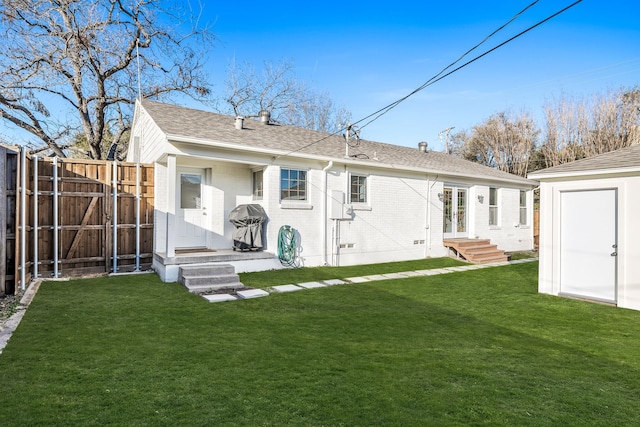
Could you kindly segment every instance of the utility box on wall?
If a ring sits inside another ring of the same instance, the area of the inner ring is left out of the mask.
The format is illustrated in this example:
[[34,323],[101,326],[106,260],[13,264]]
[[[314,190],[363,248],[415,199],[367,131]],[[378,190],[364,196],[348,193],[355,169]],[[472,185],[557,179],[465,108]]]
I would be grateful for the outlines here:
[[329,214],[330,219],[335,220],[350,219],[345,212],[345,193],[341,191],[337,190],[332,190],[331,192],[329,204],[330,209]]

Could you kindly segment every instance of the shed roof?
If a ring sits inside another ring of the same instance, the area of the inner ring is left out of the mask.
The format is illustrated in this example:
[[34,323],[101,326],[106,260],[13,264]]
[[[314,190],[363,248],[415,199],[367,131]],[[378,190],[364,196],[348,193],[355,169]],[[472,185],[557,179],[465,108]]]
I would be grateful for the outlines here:
[[[143,100],[141,104],[156,124],[167,136],[169,140],[187,140],[198,143],[215,145],[217,143],[232,144],[236,149],[249,151],[253,149],[272,150],[282,156],[309,157],[345,162],[345,141],[343,136],[310,130],[298,127],[276,124],[265,125],[255,120],[245,118],[243,130],[235,129],[235,117],[148,100]],[[428,173],[494,180],[533,186],[536,182],[524,178],[439,152],[430,151],[422,152],[415,148],[394,145],[361,139],[356,146],[350,148],[350,161],[370,165],[385,166],[398,169],[421,170]]]
[[528,175],[533,179],[541,179],[559,176],[569,176],[599,174],[614,172],[619,172],[640,171],[640,145],[635,145],[625,148],[564,164],[537,171]]

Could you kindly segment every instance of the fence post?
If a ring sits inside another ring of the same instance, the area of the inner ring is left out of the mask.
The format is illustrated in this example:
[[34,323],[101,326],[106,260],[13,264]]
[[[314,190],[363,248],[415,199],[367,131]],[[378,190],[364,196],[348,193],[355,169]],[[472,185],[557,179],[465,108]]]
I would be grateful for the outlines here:
[[54,278],[58,278],[59,274],[59,254],[59,248],[58,233],[59,225],[58,196],[59,196],[58,189],[58,158],[54,156],[53,161],[53,229],[54,253],[54,272],[53,274]]
[[33,160],[33,191],[32,195],[33,199],[33,254],[32,252],[33,260],[33,276],[36,280],[39,274],[38,271],[38,236],[38,196],[39,192],[38,185],[38,157],[34,155]]
[[140,210],[141,196],[140,173],[140,164],[138,161],[136,164],[136,225],[136,258],[135,271],[140,271]]
[[20,187],[21,191],[20,196],[20,231],[21,229],[20,238],[20,290],[24,291],[26,287],[25,283],[26,279],[26,203],[26,150],[24,146],[21,146],[20,161],[21,180]]
[[112,189],[113,199],[112,231],[113,233],[113,273],[117,273],[117,228],[118,224],[117,195],[118,193],[117,188],[118,180],[118,176],[117,162],[113,160],[112,165],[113,175],[112,179],[112,183],[113,191]]

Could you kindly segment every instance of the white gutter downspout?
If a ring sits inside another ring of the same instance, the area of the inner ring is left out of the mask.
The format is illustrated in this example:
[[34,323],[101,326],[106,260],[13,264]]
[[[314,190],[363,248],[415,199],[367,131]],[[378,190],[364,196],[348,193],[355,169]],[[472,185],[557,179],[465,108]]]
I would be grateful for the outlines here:
[[329,169],[333,167],[333,161],[329,161],[328,165],[322,169],[323,177],[322,175],[323,183],[323,198],[322,215],[321,215],[323,235],[323,245],[322,249],[323,257],[323,265],[328,265],[327,256],[327,196],[328,198],[327,189],[327,174]]
[[431,210],[431,205],[430,201],[431,197],[430,178],[427,173],[427,191],[426,204],[427,202],[426,211],[426,227],[425,225],[426,230],[425,243],[425,258],[429,256],[431,240],[430,238],[431,234],[431,214],[430,216]]

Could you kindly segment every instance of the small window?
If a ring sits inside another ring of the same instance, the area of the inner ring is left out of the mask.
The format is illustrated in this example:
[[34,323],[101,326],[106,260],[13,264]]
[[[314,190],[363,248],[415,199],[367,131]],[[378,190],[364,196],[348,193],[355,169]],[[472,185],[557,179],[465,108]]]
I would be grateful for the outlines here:
[[263,200],[263,170],[253,171],[253,200]]
[[281,169],[281,200],[290,200],[303,201],[307,200],[307,193],[306,188],[307,184],[306,180],[308,175],[306,171],[290,169]]
[[184,173],[180,175],[180,209],[201,209],[201,175]]
[[526,191],[522,190],[520,190],[519,207],[520,205],[519,212],[519,224],[522,225],[527,225],[527,195]]
[[497,226],[498,224],[499,213],[498,206],[498,188],[489,188],[489,226]]
[[367,203],[367,185],[366,187],[367,176],[351,175],[350,180],[350,199],[351,203]]

